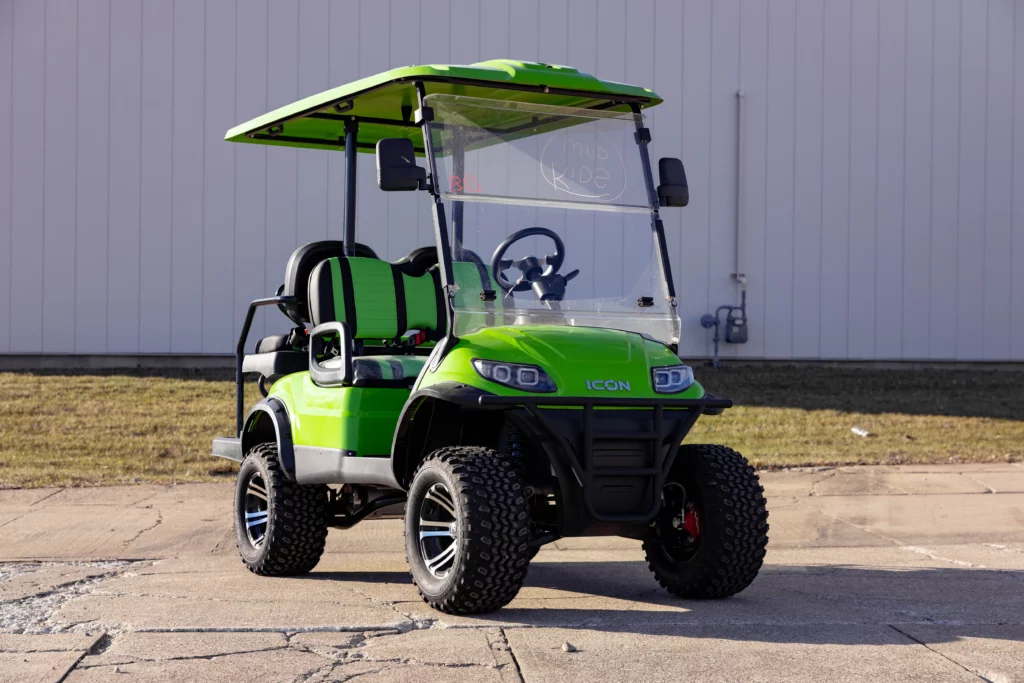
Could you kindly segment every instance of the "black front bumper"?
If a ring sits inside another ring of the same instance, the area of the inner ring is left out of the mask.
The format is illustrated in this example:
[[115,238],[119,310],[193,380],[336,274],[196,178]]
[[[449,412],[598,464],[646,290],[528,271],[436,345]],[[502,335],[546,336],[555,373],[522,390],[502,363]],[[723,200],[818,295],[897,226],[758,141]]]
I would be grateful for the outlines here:
[[652,399],[480,395],[477,399],[478,407],[508,410],[517,426],[545,450],[558,480],[561,536],[608,533],[609,528],[648,524],[656,515],[661,505],[661,492],[683,439],[702,413],[717,414],[733,406],[732,401],[708,395],[699,399],[658,398]]

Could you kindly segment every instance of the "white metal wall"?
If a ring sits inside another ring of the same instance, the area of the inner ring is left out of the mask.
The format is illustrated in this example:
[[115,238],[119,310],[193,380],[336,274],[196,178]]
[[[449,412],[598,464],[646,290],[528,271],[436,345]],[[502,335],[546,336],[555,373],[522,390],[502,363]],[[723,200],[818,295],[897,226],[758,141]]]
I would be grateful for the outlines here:
[[[651,112],[655,156],[682,156],[691,179],[691,205],[664,212],[684,323],[683,354],[708,355],[708,334],[697,324],[701,314],[737,297],[731,280],[736,212],[736,90],[747,94],[746,198],[750,343],[724,352],[773,358],[1024,360],[1024,2],[998,0],[628,0],[231,0],[0,0],[0,353],[230,353],[247,301],[276,289],[288,254],[298,243],[342,235],[342,154],[227,144],[221,138],[229,126],[304,96],[387,68],[416,63],[466,63],[503,56],[568,64],[604,78],[651,86],[667,101]],[[430,241],[429,217],[422,197],[386,196],[374,188],[371,156],[361,156],[359,238],[392,258]]]

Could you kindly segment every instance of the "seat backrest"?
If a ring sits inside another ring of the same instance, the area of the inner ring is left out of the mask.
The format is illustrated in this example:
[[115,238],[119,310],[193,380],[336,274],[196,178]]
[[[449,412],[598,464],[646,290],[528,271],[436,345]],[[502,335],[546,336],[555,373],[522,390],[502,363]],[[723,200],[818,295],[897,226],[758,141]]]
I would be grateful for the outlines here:
[[309,288],[309,305],[313,326],[327,322],[338,321],[347,322],[354,339],[393,339],[412,329],[432,332],[431,338],[439,338],[444,335],[445,321],[440,279],[436,268],[422,276],[409,276],[398,266],[378,259],[342,256],[327,259],[316,266],[310,275]]
[[[308,285],[311,273],[317,264],[329,258],[345,255],[343,242],[334,239],[303,244],[294,251],[287,262],[284,281],[281,294],[298,298],[295,303],[283,305],[291,318],[298,324],[311,321],[308,306]],[[372,249],[356,242],[355,249],[357,256],[377,258]]]

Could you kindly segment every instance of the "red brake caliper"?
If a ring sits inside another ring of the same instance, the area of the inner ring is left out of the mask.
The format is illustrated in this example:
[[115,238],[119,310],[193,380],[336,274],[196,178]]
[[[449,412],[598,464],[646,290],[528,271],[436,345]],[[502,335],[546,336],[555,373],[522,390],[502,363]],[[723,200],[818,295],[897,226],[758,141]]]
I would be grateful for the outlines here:
[[694,505],[690,504],[686,509],[683,520],[682,528],[689,533],[692,539],[696,540],[700,533],[700,519],[698,511]]

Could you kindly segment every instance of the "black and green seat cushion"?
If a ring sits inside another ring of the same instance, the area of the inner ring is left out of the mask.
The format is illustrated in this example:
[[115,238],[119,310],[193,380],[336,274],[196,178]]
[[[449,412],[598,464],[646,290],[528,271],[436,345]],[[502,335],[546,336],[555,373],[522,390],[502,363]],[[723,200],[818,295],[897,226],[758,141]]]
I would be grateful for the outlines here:
[[348,323],[353,339],[393,340],[412,329],[428,332],[430,338],[439,339],[444,335],[445,321],[440,279],[436,268],[421,276],[410,276],[398,266],[378,259],[354,257],[328,258],[313,269],[309,285],[309,305],[313,326],[335,321]]

